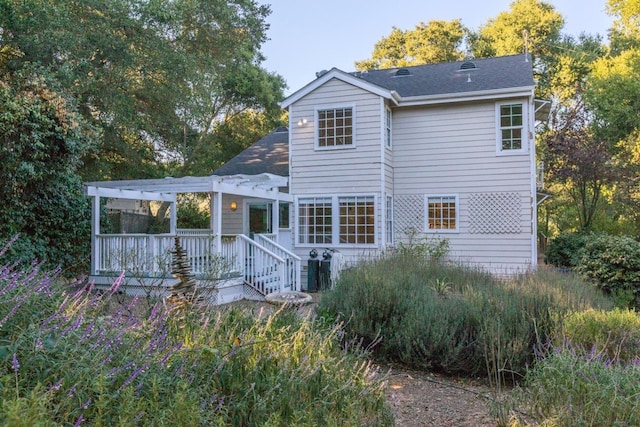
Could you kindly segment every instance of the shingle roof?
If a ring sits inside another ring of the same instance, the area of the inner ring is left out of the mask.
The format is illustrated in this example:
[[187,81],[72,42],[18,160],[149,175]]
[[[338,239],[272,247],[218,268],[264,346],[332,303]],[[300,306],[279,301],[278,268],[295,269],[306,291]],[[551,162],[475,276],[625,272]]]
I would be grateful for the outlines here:
[[[531,60],[527,61],[525,54],[508,56],[443,63],[360,72],[353,75],[371,83],[396,92],[403,97],[438,95],[521,87],[530,87],[534,85],[532,66]],[[475,65],[476,69],[469,69],[468,61]],[[397,75],[398,70],[406,70],[401,72]],[[461,68],[464,63],[465,67]]]
[[213,175],[223,176],[240,174],[253,175],[268,173],[283,176],[289,176],[288,158],[289,154],[288,131],[287,127],[278,127],[275,131],[274,131],[259,140],[214,171]]

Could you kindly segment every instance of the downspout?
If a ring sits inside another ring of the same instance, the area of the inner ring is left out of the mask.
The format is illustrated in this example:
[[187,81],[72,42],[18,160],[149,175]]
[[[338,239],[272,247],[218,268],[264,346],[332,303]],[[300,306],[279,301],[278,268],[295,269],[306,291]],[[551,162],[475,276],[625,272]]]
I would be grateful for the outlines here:
[[532,255],[531,264],[534,269],[536,269],[538,264],[537,243],[537,185],[536,162],[536,146],[535,123],[535,94],[533,89],[529,99],[529,118],[530,152],[531,196],[530,200],[532,217],[531,232],[531,251]]

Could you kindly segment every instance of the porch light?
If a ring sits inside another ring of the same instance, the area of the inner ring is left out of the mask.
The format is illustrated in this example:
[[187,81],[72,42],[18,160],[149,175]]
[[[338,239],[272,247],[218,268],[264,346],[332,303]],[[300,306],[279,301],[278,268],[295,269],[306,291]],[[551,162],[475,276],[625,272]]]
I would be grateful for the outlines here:
[[297,122],[298,126],[303,126],[307,124],[307,120],[306,118],[302,118]]
[[236,211],[237,209],[237,202],[235,201],[231,201],[230,206],[231,211]]

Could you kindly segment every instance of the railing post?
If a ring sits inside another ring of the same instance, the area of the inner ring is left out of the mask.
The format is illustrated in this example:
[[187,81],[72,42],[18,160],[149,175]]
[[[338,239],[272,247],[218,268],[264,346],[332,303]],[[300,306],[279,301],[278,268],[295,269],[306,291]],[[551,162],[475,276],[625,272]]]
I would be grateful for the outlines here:
[[146,256],[145,260],[146,264],[143,268],[143,271],[147,271],[151,275],[155,272],[154,259],[154,255],[156,251],[156,239],[154,235],[148,235],[148,241],[146,247]]

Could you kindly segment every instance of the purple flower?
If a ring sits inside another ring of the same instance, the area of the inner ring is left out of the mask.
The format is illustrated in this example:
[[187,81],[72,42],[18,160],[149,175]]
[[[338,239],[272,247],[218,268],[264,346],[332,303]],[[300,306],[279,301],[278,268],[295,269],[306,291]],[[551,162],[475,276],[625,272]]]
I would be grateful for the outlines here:
[[91,397],[90,399],[89,397],[86,402],[84,402],[81,408],[83,409],[83,410],[88,408],[92,401]]
[[19,370],[20,366],[16,353],[14,353],[12,361],[12,366],[15,373],[17,374]]
[[77,384],[74,384],[68,392],[67,395],[67,397],[72,397],[75,393],[77,386]]
[[62,384],[63,380],[62,377],[57,383],[51,386],[50,386],[49,390],[50,392],[54,392],[59,390]]
[[78,418],[74,424],[74,427],[79,427],[82,423],[84,420],[84,418],[82,414],[78,417]]

